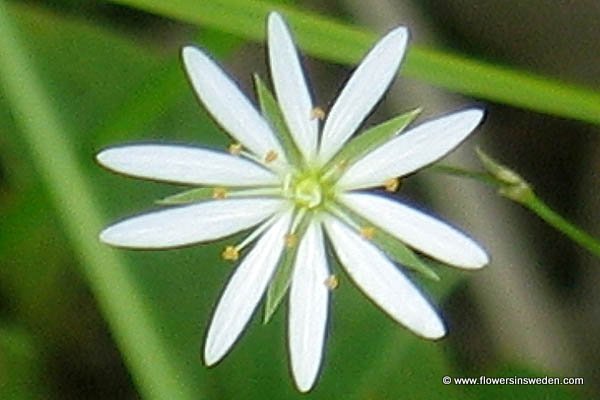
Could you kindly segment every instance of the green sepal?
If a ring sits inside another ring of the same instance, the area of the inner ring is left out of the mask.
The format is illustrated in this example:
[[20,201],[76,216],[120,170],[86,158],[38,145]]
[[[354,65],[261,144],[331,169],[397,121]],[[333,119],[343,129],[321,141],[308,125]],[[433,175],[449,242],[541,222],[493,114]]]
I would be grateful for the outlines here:
[[395,261],[404,266],[412,270],[421,274],[425,277],[434,281],[440,281],[439,275],[420,257],[407,246],[391,235],[384,231],[377,229],[372,240],[389,256]]
[[517,173],[511,169],[495,160],[480,149],[480,148],[476,148],[477,155],[486,171],[501,185],[498,191],[501,195],[506,197],[514,201],[524,204],[531,200],[535,196],[529,183]]
[[262,114],[270,124],[280,141],[288,159],[292,165],[299,166],[302,158],[298,148],[288,128],[279,105],[271,91],[267,87],[260,77],[254,73],[254,81],[258,99]]
[[214,188],[210,187],[202,187],[181,192],[156,201],[155,203],[159,205],[180,205],[192,203],[209,199],[213,199],[214,192]]
[[[269,285],[267,292],[264,308],[263,323],[266,324],[269,322],[283,300],[291,283],[293,268],[297,253],[298,243],[291,247],[286,247],[281,261]],[[295,233],[300,241],[307,227],[306,217]]]
[[[375,234],[370,240],[378,247],[382,250],[392,259],[401,265],[421,274],[425,277],[434,281],[440,281],[438,274],[420,257],[406,245],[384,230],[381,227],[375,226]],[[362,227],[372,226],[373,224],[363,217],[344,206],[343,212],[356,223]]]
[[346,144],[340,151],[328,164],[332,166],[340,162],[349,163],[362,157],[400,133],[420,114],[422,109],[419,108],[393,118],[368,129],[355,137]]

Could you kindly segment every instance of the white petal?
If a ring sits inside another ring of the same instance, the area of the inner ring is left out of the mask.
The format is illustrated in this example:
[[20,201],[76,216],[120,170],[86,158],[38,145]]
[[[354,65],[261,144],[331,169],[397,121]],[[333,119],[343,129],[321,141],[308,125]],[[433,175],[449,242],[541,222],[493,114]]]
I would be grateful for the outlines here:
[[393,139],[371,152],[351,166],[337,183],[345,189],[354,189],[380,186],[388,179],[405,175],[434,162],[446,155],[462,142],[478,125],[483,117],[483,111],[479,109],[471,109],[459,112],[424,123]]
[[325,222],[326,230],[341,263],[355,282],[373,302],[383,309],[394,319],[425,338],[436,339],[442,337],[445,333],[445,327],[434,309],[407,277],[403,274],[374,246],[342,223],[329,216]]
[[390,32],[382,39],[377,44],[366,56],[345,86],[332,108],[323,128],[323,133],[319,157],[322,163],[327,162],[344,144],[357,129],[381,97],[390,84],[398,69],[406,48],[409,33],[405,27],[399,27]]
[[357,213],[362,216],[408,245],[422,252],[443,262],[459,267],[471,269],[480,268],[488,263],[489,259],[485,251],[471,239],[454,228],[434,218],[400,203],[380,196],[363,193],[352,193],[340,196],[341,201]]
[[259,158],[263,158],[268,152],[274,150],[283,160],[284,154],[276,138],[267,123],[234,82],[223,73],[220,67],[199,49],[189,46],[184,48],[182,53],[187,72],[196,93],[207,109],[221,126],[245,147],[256,154]]
[[280,15],[276,13],[270,13],[268,21],[268,45],[271,74],[278,101],[290,132],[302,154],[309,160],[313,158],[316,152],[318,129],[318,121],[311,117],[313,104],[296,49],[288,29]]
[[138,248],[170,248],[219,239],[252,227],[281,209],[283,202],[278,199],[226,199],[204,202],[197,204],[167,209],[130,218],[109,227],[100,233],[100,239],[107,244],[121,247]]
[[301,392],[305,392],[311,389],[315,382],[321,363],[327,320],[329,291],[325,283],[329,275],[324,244],[324,240],[321,225],[313,222],[308,228],[300,243],[294,269],[290,292],[289,327],[289,345],[292,369],[296,383]]
[[204,353],[204,358],[207,365],[212,365],[219,361],[229,350],[244,329],[264,292],[277,265],[284,246],[284,237],[288,229],[291,217],[290,213],[286,213],[275,222],[263,235],[238,267],[228,283],[217,305],[206,339]]
[[108,149],[101,152],[97,155],[97,159],[103,166],[120,173],[147,179],[196,185],[250,186],[263,185],[273,185],[278,183],[277,176],[255,163],[240,157],[230,155],[226,153],[191,147],[167,145],[133,145]]

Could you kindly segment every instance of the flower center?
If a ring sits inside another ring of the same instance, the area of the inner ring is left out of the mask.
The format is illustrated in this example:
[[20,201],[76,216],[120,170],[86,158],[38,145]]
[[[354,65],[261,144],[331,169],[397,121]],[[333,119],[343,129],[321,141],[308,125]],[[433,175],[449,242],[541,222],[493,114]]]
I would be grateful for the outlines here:
[[293,196],[295,201],[299,206],[311,209],[318,207],[323,202],[323,194],[321,184],[317,178],[310,176],[312,177],[306,177],[298,180],[293,189]]

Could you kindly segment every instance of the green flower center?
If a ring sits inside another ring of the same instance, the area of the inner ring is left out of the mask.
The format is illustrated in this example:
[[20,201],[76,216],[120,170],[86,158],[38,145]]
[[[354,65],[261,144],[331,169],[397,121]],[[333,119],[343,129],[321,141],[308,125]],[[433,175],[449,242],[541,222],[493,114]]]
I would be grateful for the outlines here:
[[319,179],[313,176],[305,177],[298,180],[293,187],[292,195],[297,205],[303,207],[310,209],[314,209],[323,203],[323,189]]

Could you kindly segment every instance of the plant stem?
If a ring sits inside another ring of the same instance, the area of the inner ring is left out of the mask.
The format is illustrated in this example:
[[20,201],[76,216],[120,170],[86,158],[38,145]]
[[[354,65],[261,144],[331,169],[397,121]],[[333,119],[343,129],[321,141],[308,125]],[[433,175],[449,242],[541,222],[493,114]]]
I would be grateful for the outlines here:
[[533,212],[544,221],[596,256],[600,258],[600,241],[573,224],[552,209],[536,195],[531,186],[520,175],[496,161],[477,148],[477,153],[487,172],[472,171],[453,166],[439,165],[432,166],[431,170],[437,173],[441,173],[475,180],[497,189],[499,194],[522,205]]
[[521,204],[532,211],[549,224],[564,234],[572,240],[589,251],[597,257],[600,258],[600,241],[574,225],[556,212],[534,194],[533,196],[528,196],[528,199]]

